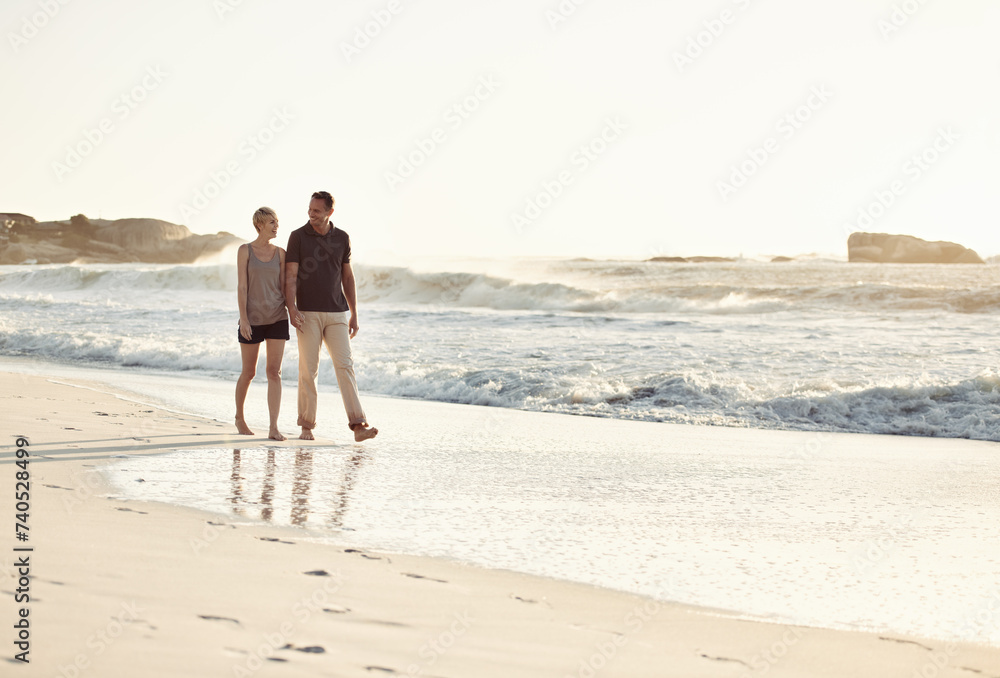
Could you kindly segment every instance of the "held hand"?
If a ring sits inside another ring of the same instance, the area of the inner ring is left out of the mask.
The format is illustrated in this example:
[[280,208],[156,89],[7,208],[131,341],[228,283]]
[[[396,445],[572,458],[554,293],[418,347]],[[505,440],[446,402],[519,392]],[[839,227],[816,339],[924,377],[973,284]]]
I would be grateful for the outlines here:
[[296,310],[290,313],[290,322],[297,330],[301,331],[302,324],[305,317],[299,312]]
[[359,328],[358,321],[356,315],[352,313],[350,318],[349,325],[349,338],[353,339],[357,335]]
[[251,326],[248,320],[244,318],[241,318],[239,324],[239,331],[241,336],[249,342],[252,338],[252,331]]

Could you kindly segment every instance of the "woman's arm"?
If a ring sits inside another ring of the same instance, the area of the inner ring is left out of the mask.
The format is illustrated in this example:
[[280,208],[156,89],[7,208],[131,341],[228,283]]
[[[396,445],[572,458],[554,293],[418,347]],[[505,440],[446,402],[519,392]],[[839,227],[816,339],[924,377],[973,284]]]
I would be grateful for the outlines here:
[[248,280],[247,280],[248,254],[249,245],[241,245],[238,251],[237,257],[238,281],[237,291],[239,314],[239,329],[240,333],[245,339],[250,340],[252,336],[252,332],[247,313]]

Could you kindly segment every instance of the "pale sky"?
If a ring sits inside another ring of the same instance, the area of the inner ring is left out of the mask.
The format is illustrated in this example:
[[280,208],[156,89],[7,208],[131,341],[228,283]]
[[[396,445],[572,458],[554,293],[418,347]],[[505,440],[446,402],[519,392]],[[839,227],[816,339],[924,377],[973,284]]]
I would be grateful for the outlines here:
[[[657,255],[845,254],[849,229],[896,233],[960,242],[986,256],[1000,253],[996,200],[1000,158],[1000,6],[993,0],[841,0],[837,3],[796,0],[542,0],[377,0],[365,2],[235,0],[4,0],[0,10],[3,110],[0,209],[49,220],[80,213],[102,218],[154,217],[186,225],[198,234],[224,230],[252,238],[251,214],[262,204],[276,208],[284,233],[304,223],[310,193],[328,189],[338,200],[333,222],[350,233],[358,261],[379,255],[647,257]],[[419,165],[400,167],[408,155]]]

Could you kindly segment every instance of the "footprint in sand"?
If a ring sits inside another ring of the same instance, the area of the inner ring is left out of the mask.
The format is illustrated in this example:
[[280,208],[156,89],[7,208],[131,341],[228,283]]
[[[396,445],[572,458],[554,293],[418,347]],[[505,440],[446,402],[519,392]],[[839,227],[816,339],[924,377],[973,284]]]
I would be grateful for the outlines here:
[[135,509],[120,507],[116,507],[116,510],[128,512],[134,512],[140,514],[148,515],[148,512],[135,510]]
[[380,560],[384,559],[380,556],[376,556],[368,554],[356,549],[345,549],[344,552],[347,553],[354,553],[359,555],[367,559],[374,560]]
[[302,573],[311,576],[331,576],[327,571],[323,570],[315,570]]
[[744,661],[739,659],[719,656],[711,656],[704,653],[700,653],[701,657],[712,661],[721,662],[725,662],[738,663],[751,668],[749,664]]
[[295,542],[290,541],[286,541],[275,538],[267,537],[257,537],[257,539],[264,541],[285,544],[294,544]]
[[238,625],[241,625],[240,621],[236,619],[232,618],[219,616],[209,615],[198,615],[199,618],[211,621],[225,621],[234,623]]
[[445,580],[442,580],[418,574],[414,573],[401,573],[405,576],[417,579],[422,579],[434,582],[441,583],[449,583]]
[[367,620],[358,620],[362,623],[375,624],[383,626],[393,627],[400,628],[409,628],[409,625],[404,623],[394,621],[386,620],[381,620],[369,619]]
[[344,614],[350,612],[350,608],[335,605],[331,607],[322,608],[324,612],[336,614]]
[[325,648],[318,646],[312,646],[296,647],[291,644],[287,644],[279,649],[285,649],[292,650],[305,653],[309,653],[318,654],[326,652]]

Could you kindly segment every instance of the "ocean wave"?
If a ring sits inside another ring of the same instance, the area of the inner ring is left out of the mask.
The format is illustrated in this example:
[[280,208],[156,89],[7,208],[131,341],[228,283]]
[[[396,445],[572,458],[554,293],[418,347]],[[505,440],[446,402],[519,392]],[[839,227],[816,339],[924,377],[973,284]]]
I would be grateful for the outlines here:
[[232,265],[190,265],[162,266],[126,264],[109,266],[81,266],[73,265],[59,266],[3,267],[10,270],[0,269],[0,290],[7,293],[40,292],[62,292],[84,290],[93,291],[97,290],[113,292],[127,290],[138,292],[149,290],[236,290],[236,268]]
[[693,378],[675,377],[633,388],[629,394],[604,400],[610,407],[603,408],[596,402],[596,409],[628,412],[627,417],[667,422],[713,424],[804,430],[963,438],[1000,441],[1000,374],[985,372],[975,377],[952,383],[922,383],[919,379],[908,382],[879,384],[862,387],[825,384],[806,393],[785,393],[757,399],[747,396],[754,391],[745,385],[700,384]]
[[752,396],[760,388],[743,382],[717,383],[704,376],[658,375],[630,384],[627,380],[552,375],[529,370],[396,369],[368,364],[362,371],[363,385],[377,393],[440,401],[646,421],[773,429],[966,438],[1000,442],[1000,375],[990,371],[955,383],[889,383],[864,387],[826,383],[804,392],[800,387],[787,386],[787,390],[756,399]]
[[670,284],[661,277],[639,276],[630,268],[629,273],[638,279],[632,284],[595,290],[560,282],[519,282],[512,279],[472,273],[418,273],[406,268],[358,268],[358,287],[360,300],[370,303],[384,302],[449,306],[480,307],[497,310],[552,311],[587,313],[657,313],[756,314],[811,310],[821,312],[839,309],[853,312],[906,311],[944,311],[964,313],[984,313],[1000,310],[1000,286],[974,289],[905,284],[842,282],[838,284],[762,285],[738,285],[717,280],[708,280],[698,283]]
[[[363,304],[466,308],[506,311],[562,312],[599,315],[632,314],[678,314],[740,315],[794,312],[948,312],[978,314],[1000,311],[1000,281],[982,280],[973,285],[969,270],[894,269],[888,272],[828,264],[785,269],[765,264],[731,265],[725,268],[595,262],[564,262],[535,269],[528,280],[474,272],[419,272],[407,267],[355,265],[358,295]],[[235,264],[158,266],[129,264],[108,266],[84,265],[0,268],[0,293],[6,296],[80,291],[113,294],[126,290],[136,295],[136,303],[142,305],[148,293],[189,291],[235,292],[237,276]],[[928,274],[935,284],[926,283]]]
[[[632,364],[624,375],[615,373],[626,365],[602,366],[538,352],[529,356],[508,356],[502,364],[484,365],[471,356],[461,364],[442,363],[443,358],[412,360],[383,351],[380,357],[363,352],[354,358],[359,385],[366,392],[407,398],[646,421],[761,428],[967,438],[1000,441],[1000,375],[990,371],[956,382],[940,376],[904,377],[884,376],[872,383],[844,382],[819,374],[804,381],[775,381],[757,373],[686,371],[682,373],[638,373]],[[116,330],[131,325],[107,315],[101,322],[51,325],[47,329],[24,327],[16,320],[0,316],[0,355],[40,358],[49,361],[196,372],[234,380],[242,367],[233,323],[219,321],[213,326],[202,326],[198,316],[184,317],[184,327],[202,327],[202,332],[178,333],[156,322],[139,329]],[[294,384],[299,376],[295,340],[287,343],[282,372],[287,383]],[[330,360],[320,361],[320,384],[336,384]]]
[[[239,352],[227,347],[212,346],[195,337],[185,341],[166,342],[152,335],[112,334],[81,330],[39,332],[34,330],[3,328],[0,332],[0,355],[35,358],[51,361],[121,367],[153,368],[174,371],[198,370],[213,374],[228,373],[237,374],[241,368]],[[233,342],[236,342],[234,329]]]
[[702,288],[658,286],[643,289],[623,290],[619,289],[593,290],[561,282],[521,282],[512,279],[476,273],[452,273],[448,272],[418,273],[410,269],[394,267],[358,268],[358,298],[365,303],[395,303],[482,308],[505,311],[545,311],[587,313],[674,313],[697,312],[721,314],[738,313],[762,313],[787,310],[791,301],[767,292],[759,294],[735,287],[706,286]]
[[[483,308],[501,310],[647,314],[656,313],[757,314],[804,311],[895,312],[944,311],[962,313],[986,313],[1000,310],[1000,284],[983,284],[971,288],[964,277],[947,284],[928,285],[918,277],[902,276],[895,282],[855,280],[844,267],[825,265],[811,274],[800,269],[790,281],[778,286],[762,264],[747,269],[755,275],[744,275],[740,267],[725,271],[701,268],[695,280],[677,275],[677,269],[652,269],[647,265],[622,266],[608,263],[598,266],[591,262],[589,270],[574,270],[567,264],[557,268],[552,281],[529,282],[479,273],[451,272],[417,272],[403,267],[357,267],[359,297],[362,301]],[[615,280],[599,290],[590,288],[603,275]]]

